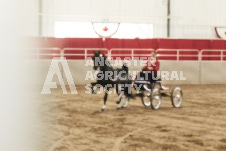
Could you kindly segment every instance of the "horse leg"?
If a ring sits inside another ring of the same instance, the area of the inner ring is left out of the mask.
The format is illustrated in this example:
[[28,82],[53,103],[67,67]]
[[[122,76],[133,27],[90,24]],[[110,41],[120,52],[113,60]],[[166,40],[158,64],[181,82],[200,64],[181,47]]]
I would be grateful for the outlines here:
[[103,105],[101,110],[102,112],[105,111],[107,98],[108,96],[109,87],[107,87],[107,91],[105,90],[104,103],[104,105]]
[[132,93],[131,95],[131,87],[132,86],[128,87],[130,84],[125,83],[127,84],[124,85],[128,84],[127,85],[126,87],[125,85],[124,92],[127,97],[131,97]]
[[91,85],[91,93],[95,93],[96,95],[97,92],[93,90],[93,87],[98,83],[96,82],[92,82]]
[[121,90],[119,90],[119,86],[123,87],[125,89],[124,85],[125,86],[124,84],[117,84],[117,88],[116,86],[117,90],[117,93],[119,97],[119,100],[115,103],[119,105],[117,105],[117,110],[123,109],[122,108],[122,103],[125,103],[123,102],[124,100],[123,101],[121,100],[125,97],[122,95],[125,95],[125,92]]
[[116,83],[116,87],[115,87],[117,95],[119,96],[119,99],[116,103],[116,104],[120,104],[121,100],[120,99],[119,86],[120,85]]

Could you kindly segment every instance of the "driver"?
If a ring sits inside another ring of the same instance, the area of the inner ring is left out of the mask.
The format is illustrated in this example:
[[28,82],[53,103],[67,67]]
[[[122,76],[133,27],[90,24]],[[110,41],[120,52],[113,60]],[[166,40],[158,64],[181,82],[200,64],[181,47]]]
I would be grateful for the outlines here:
[[[157,52],[155,51],[154,50],[151,54],[151,58],[148,59],[146,64],[142,69],[143,72],[148,71],[152,73],[149,73],[148,72],[148,77],[150,82],[152,83],[156,81],[158,81],[162,80],[161,79],[157,77],[157,73],[159,70],[160,66],[160,62],[158,61]],[[161,82],[159,82],[159,84],[161,88],[161,90],[167,90],[170,88],[163,86],[162,86]],[[155,73],[153,75],[152,71],[153,72]]]

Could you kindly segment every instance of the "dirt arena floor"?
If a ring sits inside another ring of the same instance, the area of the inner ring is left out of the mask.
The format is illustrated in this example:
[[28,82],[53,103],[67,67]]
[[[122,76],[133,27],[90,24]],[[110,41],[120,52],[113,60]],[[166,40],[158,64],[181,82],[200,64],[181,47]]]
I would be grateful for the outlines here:
[[109,96],[107,104],[107,110],[102,113],[101,109],[103,102],[103,94],[99,95],[94,94],[86,95],[85,90],[84,86],[76,86],[79,94],[62,94],[61,88],[53,89],[51,95],[42,95],[39,99],[40,103],[39,116],[42,117],[42,124],[38,125],[41,139],[39,146],[42,151],[151,151],[166,150],[181,151],[185,150],[216,151],[226,151],[226,85],[180,85],[183,90],[184,99],[181,108],[173,108],[169,98],[163,98],[162,104],[159,110],[153,110],[150,108],[145,108],[142,104],[140,98],[132,99],[127,109],[120,110],[116,110],[117,95],[113,94]]

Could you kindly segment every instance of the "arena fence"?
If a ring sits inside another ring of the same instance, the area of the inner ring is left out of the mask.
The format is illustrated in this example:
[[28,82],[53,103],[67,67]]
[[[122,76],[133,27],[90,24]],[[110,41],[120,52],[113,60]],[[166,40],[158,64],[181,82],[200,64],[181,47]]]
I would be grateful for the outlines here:
[[[44,59],[51,59],[54,57],[64,57],[68,59],[69,60],[85,60],[88,58],[93,56],[93,52],[97,51],[101,51],[102,52],[108,57],[114,60],[118,58],[122,59],[126,58],[130,58],[132,60],[141,60],[143,56],[144,57],[149,57],[151,52],[155,50],[153,49],[146,49],[118,48],[114,48],[109,50],[105,48],[66,48],[62,49],[58,48],[31,48],[28,55],[31,59],[41,60]],[[200,51],[197,49],[157,49],[158,55],[158,59],[160,60],[171,61],[226,61],[226,50],[210,49],[204,49]]]
[[158,55],[158,59],[161,60],[165,60],[170,61],[168,60],[180,61],[184,60],[185,61],[199,61],[199,50],[197,49],[157,49]]
[[62,50],[62,57],[65,57],[66,59],[75,60],[85,60],[89,57],[92,57],[93,56],[93,52],[97,51],[101,51],[102,52],[107,56],[111,55],[109,54],[109,50],[105,48],[65,48],[63,49]]
[[209,61],[207,60],[218,61],[226,61],[226,50],[214,50],[210,49],[212,50],[206,49],[204,49],[200,51],[200,61],[207,61],[205,60]]
[[58,48],[32,48],[28,49],[28,52],[26,56],[31,59],[41,60],[42,59],[52,59],[54,57],[59,57],[63,55],[62,53],[62,49]]
[[[226,70],[222,70],[226,65],[226,50],[214,49],[204,49],[200,51],[196,49],[157,49],[158,55],[158,59],[161,60],[161,66],[160,70],[163,71],[173,72],[176,71],[180,72],[183,71],[183,75],[187,77],[185,81],[176,80],[170,81],[163,81],[163,83],[168,84],[226,84],[225,74],[226,76]],[[85,78],[88,70],[94,72],[92,66],[85,67],[84,64],[86,64],[86,60],[93,56],[93,51],[102,51],[104,54],[112,59],[110,62],[114,64],[115,60],[119,58],[122,59],[128,56],[131,60],[131,66],[129,67],[130,71],[138,71],[142,69],[141,61],[142,57],[150,57],[150,53],[155,49],[133,49],[129,48],[125,49],[116,48],[112,49],[98,48],[66,48],[62,49],[58,48],[32,48],[28,56],[32,58],[32,62],[29,62],[29,64],[33,64],[35,69],[40,71],[35,82],[40,85],[43,85],[51,63],[51,59],[54,57],[63,57],[67,58],[67,61],[70,68],[70,71],[73,77],[75,84],[83,85],[92,82],[91,80],[84,80],[84,76]],[[63,68],[59,66],[61,70],[63,74]],[[58,81],[57,77],[55,77],[54,81]],[[64,75],[63,77],[65,81],[67,81]],[[135,65],[136,61],[139,64]]]
[[110,51],[108,52],[110,52],[109,56],[114,60],[118,58],[122,59],[126,58],[130,58],[132,60],[140,60],[143,58],[141,57],[146,58],[148,55],[149,57],[152,51],[153,53],[154,49],[132,49],[126,48],[128,49],[122,48],[112,48],[114,49],[110,49]]

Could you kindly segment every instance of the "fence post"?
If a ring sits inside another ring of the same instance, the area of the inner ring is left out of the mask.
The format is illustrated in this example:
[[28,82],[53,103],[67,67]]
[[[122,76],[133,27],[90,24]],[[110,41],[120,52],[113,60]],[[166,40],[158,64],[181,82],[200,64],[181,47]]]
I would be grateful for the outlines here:
[[108,58],[111,58],[110,50],[106,49],[107,51]]
[[107,48],[108,54],[108,55],[111,59],[111,53],[112,49],[108,50]]
[[39,49],[40,48],[37,48],[37,59],[38,61],[40,59],[39,54],[40,56]]
[[60,49],[60,57],[63,58],[64,56],[64,49]]
[[199,53],[199,84],[201,84],[201,74],[202,68],[201,64],[202,58],[202,49]]
[[87,58],[87,49],[85,47],[85,61]]

